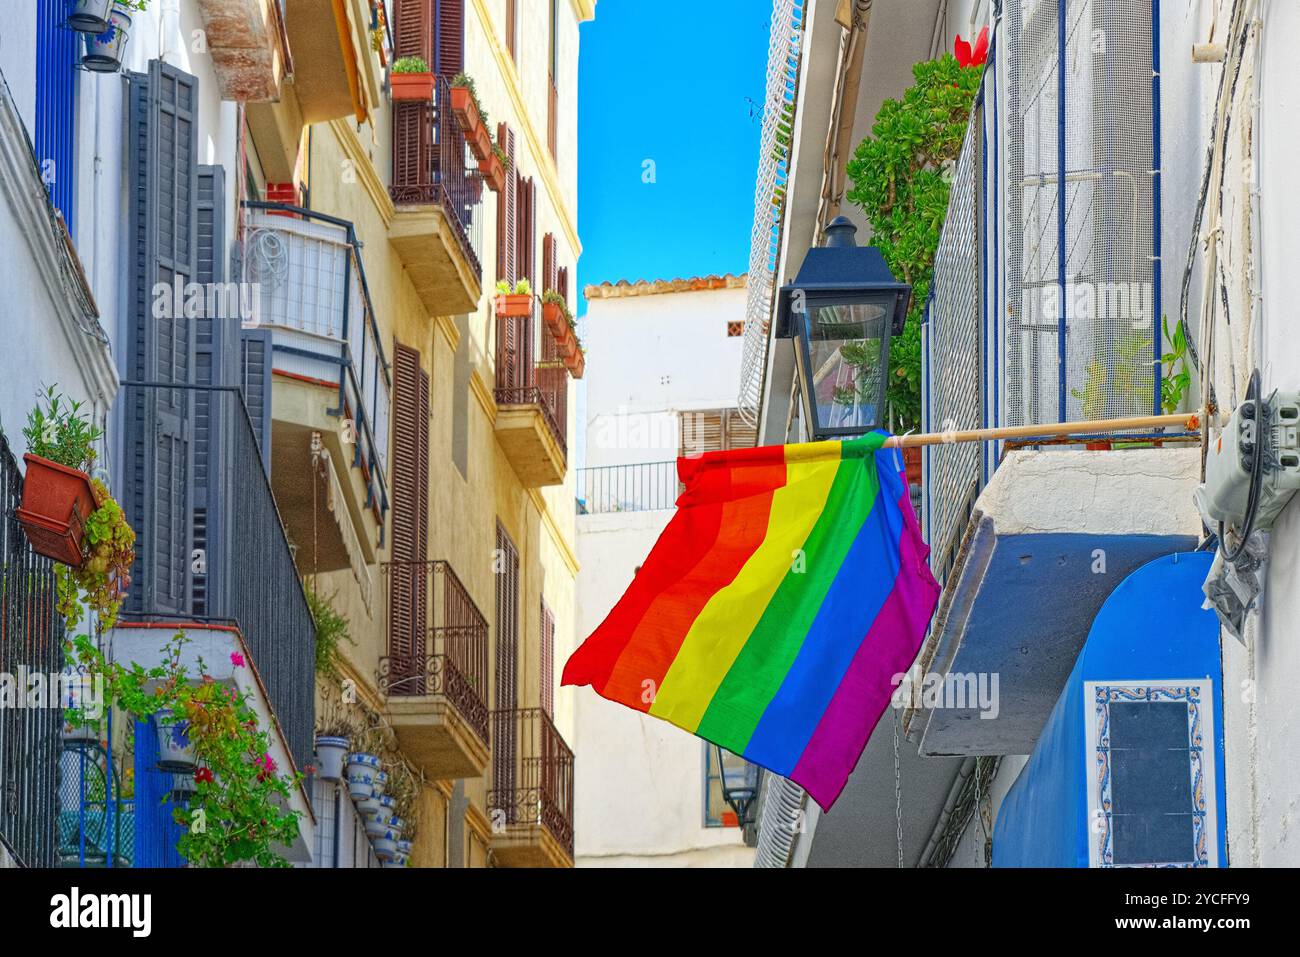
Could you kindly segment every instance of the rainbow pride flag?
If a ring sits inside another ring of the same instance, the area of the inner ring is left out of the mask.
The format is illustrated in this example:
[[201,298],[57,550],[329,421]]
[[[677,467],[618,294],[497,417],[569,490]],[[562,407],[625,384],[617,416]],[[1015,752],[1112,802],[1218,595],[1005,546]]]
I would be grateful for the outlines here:
[[800,784],[826,810],[836,801],[894,691],[893,677],[911,667],[940,593],[926,562],[928,553],[912,510],[898,452],[882,447],[887,436],[879,431],[858,439],[719,452],[677,461],[684,488],[673,517],[625,593],[601,625],[571,656],[563,672],[564,685],[589,685],[607,699],[663,719]]

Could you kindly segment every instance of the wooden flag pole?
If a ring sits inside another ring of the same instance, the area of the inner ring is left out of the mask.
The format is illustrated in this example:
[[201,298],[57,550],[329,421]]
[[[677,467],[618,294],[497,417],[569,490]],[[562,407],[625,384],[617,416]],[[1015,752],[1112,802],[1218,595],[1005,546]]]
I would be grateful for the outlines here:
[[1052,438],[1176,427],[1195,432],[1200,426],[1200,413],[1178,413],[1178,414],[1081,421],[941,432],[892,436],[885,441],[884,446],[902,448],[965,442],[1011,439]]

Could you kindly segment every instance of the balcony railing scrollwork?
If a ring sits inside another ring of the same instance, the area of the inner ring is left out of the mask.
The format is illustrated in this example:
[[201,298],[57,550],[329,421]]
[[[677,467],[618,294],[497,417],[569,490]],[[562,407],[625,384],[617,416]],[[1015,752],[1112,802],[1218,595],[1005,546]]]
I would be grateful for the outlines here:
[[389,593],[389,654],[380,659],[377,680],[380,691],[391,697],[439,695],[445,697],[482,741],[488,741],[489,721],[486,701],[488,666],[488,623],[447,561],[422,562],[395,562],[382,565]]
[[508,830],[537,825],[543,827],[572,859],[574,848],[574,759],[571,750],[547,713],[541,708],[496,711],[492,712],[493,760],[493,778],[487,801],[495,819],[502,822]]

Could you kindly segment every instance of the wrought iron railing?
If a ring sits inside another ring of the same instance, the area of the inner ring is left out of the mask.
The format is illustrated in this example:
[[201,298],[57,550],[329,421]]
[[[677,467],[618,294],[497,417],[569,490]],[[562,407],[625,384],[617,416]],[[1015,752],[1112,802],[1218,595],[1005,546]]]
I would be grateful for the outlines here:
[[447,561],[397,562],[382,565],[389,591],[389,654],[381,658],[377,677],[380,691],[390,696],[442,695],[448,700],[485,743],[488,739],[487,677],[488,673],[488,623]]
[[495,820],[500,820],[508,831],[535,826],[544,827],[572,858],[574,845],[574,764],[573,753],[547,714],[539,708],[492,712],[493,779],[487,802]]
[[[207,512],[222,519],[209,525],[204,545],[206,613],[180,612],[139,608],[122,619],[175,622],[182,627],[187,620],[237,624],[266,692],[274,717],[299,768],[311,763],[314,747],[315,626],[248,412],[239,387],[206,387],[163,383],[163,388],[210,392],[212,415]],[[156,388],[158,383],[123,382],[123,389]],[[149,572],[147,563],[135,577],[137,581]],[[185,594],[193,594],[187,576]],[[185,574],[192,577],[195,573],[191,566]]]
[[542,361],[536,361],[535,326],[532,314],[525,317],[497,316],[497,354],[495,399],[499,406],[535,405],[539,407],[550,431],[563,454],[567,455],[567,408],[568,372],[560,358],[544,355]]
[[673,508],[681,489],[675,460],[591,467],[577,470],[577,507],[579,514],[593,514],[661,510]]
[[247,200],[243,205],[250,210],[244,240],[245,272],[257,295],[256,323],[271,330],[276,367],[310,381],[338,382],[338,414],[355,423],[356,465],[361,466],[373,498],[383,510],[387,508],[387,468],[392,385],[390,367],[372,305],[359,239],[351,222],[288,204]]
[[402,102],[393,105],[393,159],[390,195],[396,205],[440,205],[455,229],[462,249],[480,281],[482,277],[481,259],[484,180],[468,150],[465,137],[451,109],[450,77],[438,76],[434,103]]
[[[63,664],[63,625],[57,613],[52,562],[33,553],[14,514],[21,501],[23,480],[4,435],[0,432],[0,673],[11,675],[40,673],[48,676],[60,672]],[[58,757],[62,711],[56,707],[26,708],[0,707],[0,838],[22,865],[50,868],[55,865]]]

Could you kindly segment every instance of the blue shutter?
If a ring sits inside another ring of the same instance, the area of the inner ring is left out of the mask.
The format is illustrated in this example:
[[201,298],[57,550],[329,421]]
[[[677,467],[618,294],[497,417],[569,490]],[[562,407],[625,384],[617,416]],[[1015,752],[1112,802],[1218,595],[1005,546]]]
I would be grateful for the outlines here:
[[[148,74],[131,74],[129,151],[131,291],[128,378],[136,380],[184,383],[194,382],[194,324],[173,301],[161,317],[154,315],[154,286],[182,289],[196,278],[196,78],[155,60]],[[138,535],[136,584],[128,601],[128,611],[188,614],[191,601],[190,584],[193,391],[135,387],[127,389],[126,456],[128,470],[125,509]]]
[[37,14],[36,47],[36,99],[34,141],[37,163],[54,205],[62,212],[71,236],[74,216],[76,88],[81,34],[64,27],[68,6],[67,0],[36,0]]

